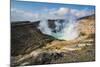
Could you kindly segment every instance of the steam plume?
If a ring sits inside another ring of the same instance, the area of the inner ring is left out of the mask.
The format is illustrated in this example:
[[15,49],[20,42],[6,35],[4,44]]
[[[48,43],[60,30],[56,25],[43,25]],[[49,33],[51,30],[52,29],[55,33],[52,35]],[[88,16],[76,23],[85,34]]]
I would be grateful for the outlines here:
[[[42,19],[39,25],[39,29],[40,29],[42,33],[53,36],[54,37],[59,39],[68,40],[72,40],[76,38],[77,36],[78,38],[79,33],[76,28],[77,25],[75,16],[71,15],[72,14],[67,14],[63,22],[60,22],[58,18],[58,20],[54,22],[56,27],[53,29],[49,28],[48,25],[48,21],[46,19]],[[57,31],[55,32],[51,31],[53,30]]]

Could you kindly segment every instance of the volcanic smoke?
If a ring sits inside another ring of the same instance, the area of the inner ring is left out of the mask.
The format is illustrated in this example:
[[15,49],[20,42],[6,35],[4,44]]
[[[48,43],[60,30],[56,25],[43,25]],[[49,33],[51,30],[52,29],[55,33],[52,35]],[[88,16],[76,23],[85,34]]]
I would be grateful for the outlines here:
[[[78,37],[79,35],[79,33],[77,29],[76,28],[78,24],[76,20],[76,17],[70,14],[66,15],[66,16],[63,22],[56,21],[54,22],[56,27],[53,29],[49,28],[47,19],[45,19],[45,17],[41,19],[41,21],[38,28],[40,29],[43,34],[51,35],[52,36],[58,39],[65,40],[72,40]],[[51,31],[53,30],[57,31],[55,32]]]

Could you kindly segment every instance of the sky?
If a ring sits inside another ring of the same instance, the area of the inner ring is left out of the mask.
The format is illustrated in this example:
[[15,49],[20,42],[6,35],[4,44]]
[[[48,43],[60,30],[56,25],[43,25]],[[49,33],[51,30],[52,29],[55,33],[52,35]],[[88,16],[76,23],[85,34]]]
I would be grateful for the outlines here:
[[45,3],[41,2],[43,3],[39,2],[27,2],[21,1],[11,0],[11,21],[26,21],[24,20],[34,21],[45,18],[49,18],[53,19],[56,18],[54,19],[59,18],[64,18],[65,16],[65,15],[69,14],[69,13],[73,15],[73,16],[80,17],[88,15],[93,14],[95,10],[95,6],[91,5],[82,5],[68,4],[64,4],[50,3]]

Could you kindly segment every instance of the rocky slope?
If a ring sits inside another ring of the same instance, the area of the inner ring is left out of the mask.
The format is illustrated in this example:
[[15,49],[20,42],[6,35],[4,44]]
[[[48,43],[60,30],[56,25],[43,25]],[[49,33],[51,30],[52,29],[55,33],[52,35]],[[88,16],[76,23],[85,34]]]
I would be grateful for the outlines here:
[[50,42],[55,39],[54,37],[42,34],[38,28],[37,30],[37,28],[39,21],[38,21],[34,23],[32,23],[28,21],[25,21],[21,22],[13,22],[11,25],[11,45],[12,43],[11,48],[11,54],[12,56],[16,56],[20,54],[22,54],[29,53],[29,52],[41,47],[46,45],[46,43]]
[[[94,61],[95,59],[95,20],[94,15],[90,16],[89,16],[78,19],[79,24],[78,27],[77,27],[80,32],[80,33],[79,37],[74,40],[67,41],[61,40],[59,40],[51,36],[46,35],[42,34],[38,28],[37,27],[39,23],[39,21],[32,23],[28,21],[22,22],[16,23],[18,22],[11,23],[11,66],[15,66],[24,65],[30,65],[47,64],[63,63],[70,62],[75,62]],[[52,29],[53,28],[56,26],[52,26],[53,22],[57,20],[47,20],[50,22],[49,25]],[[63,21],[62,19],[61,21]]]

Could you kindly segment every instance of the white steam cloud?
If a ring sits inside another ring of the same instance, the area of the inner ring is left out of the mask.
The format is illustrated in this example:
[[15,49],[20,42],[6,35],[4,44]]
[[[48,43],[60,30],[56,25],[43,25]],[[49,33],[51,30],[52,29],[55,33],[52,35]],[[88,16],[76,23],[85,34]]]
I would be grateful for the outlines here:
[[[72,40],[78,37],[79,35],[79,31],[78,33],[77,27],[76,29],[78,23],[76,23],[77,21],[76,19],[81,17],[94,14],[94,11],[90,10],[92,11],[82,10],[72,9],[68,8],[62,7],[58,9],[52,9],[54,10],[49,9],[45,10],[48,11],[40,14],[41,13],[34,13],[26,11],[16,9],[12,9],[11,12],[11,21],[34,21],[32,22],[39,20],[40,20],[40,23],[38,29],[40,29],[40,31],[44,34],[50,35],[56,38],[66,40]],[[64,20],[63,22],[55,21],[54,23],[56,26],[54,29],[56,32],[51,31],[54,30],[50,28],[49,29],[48,20],[49,19],[53,20],[58,19],[64,19]]]
[[38,29],[39,29],[43,32],[42,33],[50,35],[52,34],[51,30],[48,26],[48,24],[46,20],[41,20],[41,24],[40,22]]
[[[39,26],[39,29],[43,32],[41,33],[47,34],[59,39],[68,40],[72,40],[78,37],[79,33],[76,27],[77,26],[76,19],[73,15],[69,14],[68,13],[65,17],[64,21],[62,22],[56,21],[54,22],[56,26],[54,30],[57,32],[52,32],[53,29],[49,28],[48,25],[48,21],[44,19],[42,20]],[[59,20],[59,19],[58,18],[58,20]]]

